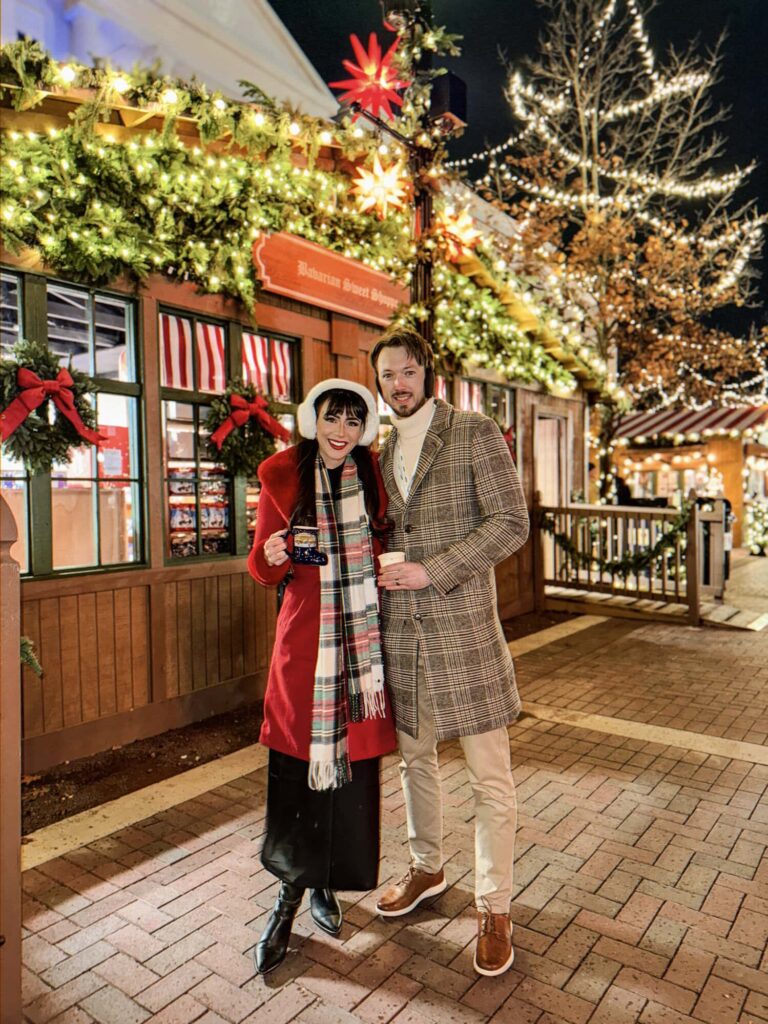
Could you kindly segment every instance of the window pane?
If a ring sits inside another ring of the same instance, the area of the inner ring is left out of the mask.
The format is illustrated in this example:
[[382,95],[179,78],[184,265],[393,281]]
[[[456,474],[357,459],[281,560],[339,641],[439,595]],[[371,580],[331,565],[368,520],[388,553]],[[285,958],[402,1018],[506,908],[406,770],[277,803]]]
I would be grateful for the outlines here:
[[132,306],[120,299],[104,296],[94,298],[95,373],[99,376],[122,381],[135,381],[136,377],[131,340],[132,316]]
[[210,408],[186,403],[164,402],[164,425],[167,486],[169,549],[171,557],[188,557],[203,554],[227,554],[231,553],[230,492],[230,479],[224,470],[208,457],[206,442],[208,435],[204,423]]
[[71,365],[79,371],[91,375],[93,371],[90,349],[90,325],[89,298],[87,293],[52,283],[48,283],[47,290],[48,324],[48,345],[59,357],[61,365],[68,366],[71,358]]
[[271,395],[277,401],[290,402],[292,398],[292,353],[293,347],[290,343],[272,339],[272,388]]
[[58,486],[57,481],[76,479],[87,479],[96,477],[96,470],[95,447],[88,445],[70,449],[71,458],[69,463],[54,463],[52,468],[53,486]]
[[269,339],[264,336],[243,332],[242,339],[242,374],[245,384],[253,384],[260,393],[267,395],[269,390],[268,383],[269,355]]
[[7,503],[15,521],[17,532],[17,541],[10,547],[10,556],[17,561],[22,573],[29,572],[28,543],[28,496],[27,477],[22,467],[19,467],[3,455],[3,472],[0,478],[0,492]]
[[250,547],[252,545],[255,529],[258,510],[259,497],[261,486],[258,479],[248,479],[246,490],[246,509],[247,529]]
[[197,348],[198,388],[203,391],[220,393],[224,391],[226,378],[225,369],[225,332],[222,326],[201,322],[197,322]]
[[61,478],[53,481],[52,493],[53,569],[62,569],[97,565],[97,536],[95,508],[96,485],[93,480]]
[[200,497],[200,520],[201,554],[224,554],[231,552],[230,529],[230,495],[229,478],[224,469],[208,458],[206,444],[209,433],[204,424],[210,409],[206,407],[198,407],[198,456],[200,468],[199,493]]
[[99,478],[134,478],[138,476],[136,452],[136,400],[125,396],[101,393],[97,397],[98,431],[108,439],[99,447],[97,457]]
[[161,382],[163,386],[191,390],[193,385],[192,324],[187,318],[162,313],[159,318],[159,334],[161,350]]
[[166,455],[168,460],[190,460],[194,462],[195,453],[194,444],[194,407],[189,403],[164,402],[164,411]]
[[489,387],[489,397],[490,415],[499,425],[503,431],[514,425],[514,392],[510,389],[498,387]]
[[291,437],[286,442],[280,439],[276,439],[276,450],[280,451],[286,449],[295,443],[296,420],[294,414],[280,414],[275,417],[285,428],[290,433]]
[[482,383],[465,380],[461,380],[460,385],[460,405],[461,409],[467,411],[484,412],[484,402],[483,387]]
[[138,532],[138,516],[140,493],[137,483],[125,482],[100,483],[99,488],[99,525],[100,561],[102,565],[106,565],[138,561],[140,557],[140,548]]
[[0,276],[0,357],[8,357],[11,349],[19,339],[20,329],[20,281],[16,276],[2,272]]

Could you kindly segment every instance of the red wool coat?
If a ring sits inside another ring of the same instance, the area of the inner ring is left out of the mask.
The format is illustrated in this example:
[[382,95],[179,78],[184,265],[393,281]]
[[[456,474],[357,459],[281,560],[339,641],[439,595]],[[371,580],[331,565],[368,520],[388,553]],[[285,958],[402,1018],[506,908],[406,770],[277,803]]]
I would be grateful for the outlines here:
[[[277,624],[276,636],[264,704],[264,719],[259,742],[272,749],[308,762],[309,756],[315,667],[319,640],[320,596],[319,566],[293,565],[294,577],[287,585]],[[249,572],[258,582],[266,586],[277,586],[293,563],[289,561],[280,566],[268,566],[264,557],[264,543],[273,532],[286,528],[298,500],[297,448],[291,447],[272,456],[261,464],[258,475],[262,484],[253,546],[248,559]],[[352,761],[381,756],[396,748],[396,735],[388,696],[385,692],[386,717],[348,725],[348,754]],[[386,494],[375,462],[380,498],[380,515],[386,510]],[[381,552],[379,542],[374,538],[374,554]]]

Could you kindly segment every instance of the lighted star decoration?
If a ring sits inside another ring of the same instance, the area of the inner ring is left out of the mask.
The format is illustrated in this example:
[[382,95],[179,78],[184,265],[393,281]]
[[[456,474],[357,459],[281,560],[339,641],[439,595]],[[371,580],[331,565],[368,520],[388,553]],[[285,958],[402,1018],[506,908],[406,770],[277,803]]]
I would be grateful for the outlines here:
[[402,98],[398,95],[398,91],[406,88],[411,82],[399,78],[396,70],[391,64],[400,39],[396,39],[384,56],[376,34],[371,32],[367,52],[356,35],[352,34],[350,39],[358,64],[346,59],[342,61],[344,68],[353,76],[349,79],[328,83],[332,88],[346,90],[340,97],[341,101],[356,102],[366,111],[376,116],[382,115],[388,119],[393,119],[395,115],[390,104],[402,105]]
[[390,209],[403,209],[409,196],[410,188],[410,181],[405,175],[402,161],[397,161],[386,168],[382,167],[378,154],[375,154],[372,169],[360,167],[351,190],[357,197],[358,204],[362,212],[376,210],[380,219],[385,219]]
[[448,260],[455,262],[476,247],[482,236],[481,232],[475,228],[473,219],[465,208],[457,215],[453,207],[448,207],[436,216],[435,231],[445,248],[445,255]]

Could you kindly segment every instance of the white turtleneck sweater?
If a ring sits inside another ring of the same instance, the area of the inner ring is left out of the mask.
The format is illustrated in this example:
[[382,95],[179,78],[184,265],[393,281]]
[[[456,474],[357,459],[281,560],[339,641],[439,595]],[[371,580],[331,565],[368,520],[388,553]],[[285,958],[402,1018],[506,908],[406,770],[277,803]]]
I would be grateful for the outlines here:
[[393,465],[395,480],[402,496],[407,500],[421,453],[425,437],[431,423],[435,410],[435,398],[429,398],[422,407],[410,416],[400,418],[392,413],[391,420],[397,432],[397,441],[395,447]]

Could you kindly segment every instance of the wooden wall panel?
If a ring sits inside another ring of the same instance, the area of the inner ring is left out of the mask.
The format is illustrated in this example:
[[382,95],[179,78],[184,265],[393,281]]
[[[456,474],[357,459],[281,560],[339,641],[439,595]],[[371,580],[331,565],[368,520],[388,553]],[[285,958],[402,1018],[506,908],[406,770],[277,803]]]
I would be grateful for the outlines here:
[[[44,733],[42,680],[26,666],[22,673],[22,704],[23,736],[38,735]],[[39,600],[21,604],[21,634],[31,638],[40,659],[41,655],[39,617]]]
[[258,587],[253,579],[249,576],[243,578],[243,618],[244,656],[246,666],[255,665],[259,667],[257,652],[261,647],[261,638],[258,634],[258,623],[256,609],[256,595]]
[[59,614],[59,601],[55,598],[48,598],[40,601],[39,660],[44,669],[42,680],[44,732],[48,732],[63,728],[63,714],[61,684],[61,660]]
[[150,702],[149,645],[149,616],[148,589],[143,587],[131,587],[130,592],[130,607],[132,644],[130,653],[132,677],[132,708],[142,707]]
[[218,586],[219,580],[215,578],[205,579],[204,590],[205,639],[206,685],[213,685],[219,681],[219,661],[218,596]]
[[77,596],[78,618],[77,623],[79,646],[81,652],[80,667],[80,687],[83,721],[91,721],[99,718],[99,694],[97,649],[98,641],[96,610],[96,595],[92,593],[85,593]]
[[175,636],[178,647],[178,675],[176,692],[180,694],[191,692],[193,688],[192,671],[192,626],[191,603],[191,583],[187,581],[181,581],[167,585],[176,590],[175,616],[171,612],[166,627],[168,632]]
[[195,579],[190,583],[191,595],[191,600],[190,604],[191,614],[190,626],[191,630],[192,678],[192,688],[196,690],[206,686],[206,643],[205,620],[205,579]]
[[307,337],[302,347],[302,371],[304,390],[304,394],[317,382],[337,375],[336,358],[332,356],[329,342]]
[[80,663],[80,653],[77,598],[73,596],[60,598],[59,608],[62,704],[63,710],[63,727],[76,725],[83,720]]
[[100,716],[113,714],[117,711],[116,688],[114,598],[114,591],[99,592],[96,597],[98,670],[99,710]]
[[245,662],[243,590],[246,584],[243,575],[238,575],[231,578],[231,656],[232,676],[236,678],[243,675]]
[[131,651],[133,640],[131,629],[130,600],[130,591],[126,588],[114,592],[115,654],[116,708],[118,712],[131,710],[133,702],[133,688]]
[[219,577],[217,581],[218,585],[218,642],[219,666],[219,679],[226,680],[232,678],[232,630],[231,607],[231,577]]

